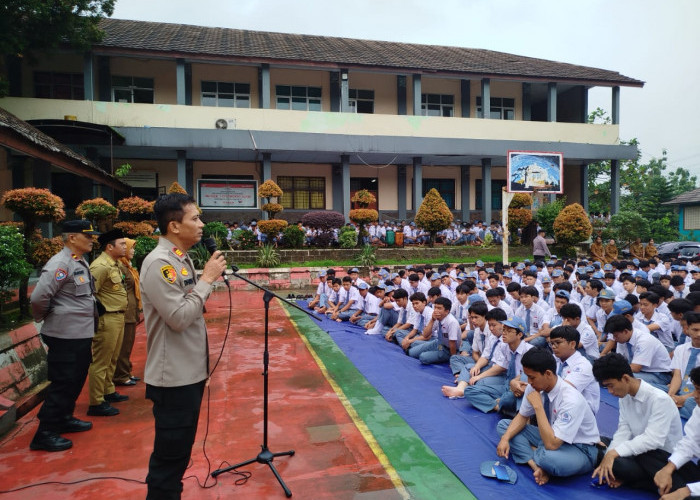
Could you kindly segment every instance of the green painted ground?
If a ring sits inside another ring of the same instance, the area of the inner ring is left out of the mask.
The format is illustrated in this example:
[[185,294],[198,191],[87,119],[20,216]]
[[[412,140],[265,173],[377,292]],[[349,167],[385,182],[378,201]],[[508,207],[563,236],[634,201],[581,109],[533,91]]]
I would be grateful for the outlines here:
[[305,337],[325,365],[330,375],[342,390],[358,414],[372,433],[400,477],[412,498],[418,500],[436,499],[436,492],[442,499],[471,499],[475,498],[462,482],[455,476],[363,376],[348,359],[327,333],[320,329],[308,316],[293,308],[287,307],[288,312],[298,327],[299,334]]

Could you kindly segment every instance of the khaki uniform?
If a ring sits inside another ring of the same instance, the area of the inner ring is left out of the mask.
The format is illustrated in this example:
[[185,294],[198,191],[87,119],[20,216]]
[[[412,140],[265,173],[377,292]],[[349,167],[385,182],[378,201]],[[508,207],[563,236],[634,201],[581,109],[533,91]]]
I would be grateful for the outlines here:
[[197,281],[191,259],[164,237],[160,237],[158,246],[145,259],[142,265],[140,277],[142,300],[147,337],[147,356],[144,379],[147,384],[159,387],[178,387],[200,382],[208,377],[208,349],[207,334],[202,308],[214,287],[205,281]]
[[595,261],[599,261],[604,264],[606,263],[605,250],[602,243],[596,243],[594,242],[590,248],[591,259]]
[[632,243],[629,248],[631,258],[643,259],[644,257],[644,248],[642,244],[640,243]]
[[617,260],[618,254],[618,250],[615,244],[612,245],[608,244],[605,247],[605,256],[607,263],[611,263],[613,261]]
[[125,278],[125,286],[127,293],[128,302],[124,317],[124,331],[122,343],[113,378],[115,383],[123,383],[128,382],[132,374],[132,364],[130,359],[135,339],[135,333],[136,325],[140,318],[140,312],[138,300],[135,294],[135,283],[133,275],[123,264],[119,263],[120,270]]
[[113,377],[123,338],[124,322],[124,315],[127,305],[127,294],[122,273],[116,261],[104,252],[91,264],[90,269],[95,280],[96,296],[107,311],[99,319],[97,331],[93,340],[93,360],[89,370],[90,406],[100,405],[104,400],[104,395],[115,393]]

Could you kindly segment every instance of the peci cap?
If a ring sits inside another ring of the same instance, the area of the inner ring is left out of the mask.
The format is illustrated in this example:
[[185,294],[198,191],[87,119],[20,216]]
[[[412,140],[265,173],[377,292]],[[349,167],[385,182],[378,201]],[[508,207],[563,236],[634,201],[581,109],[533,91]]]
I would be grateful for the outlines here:
[[103,249],[110,242],[118,239],[125,238],[125,235],[122,230],[118,229],[114,229],[102,234],[98,238],[98,242]]
[[90,221],[80,219],[82,220],[75,220],[67,221],[62,224],[62,233],[80,233],[94,235],[99,235],[100,233],[94,229]]

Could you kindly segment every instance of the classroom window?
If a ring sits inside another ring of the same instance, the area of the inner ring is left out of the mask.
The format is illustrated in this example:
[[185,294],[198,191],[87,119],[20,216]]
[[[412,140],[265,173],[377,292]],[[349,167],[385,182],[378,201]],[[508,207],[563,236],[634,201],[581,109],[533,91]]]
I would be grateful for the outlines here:
[[361,113],[366,113],[370,114],[374,113],[374,90],[369,90],[349,89],[349,100],[350,112]]
[[306,111],[321,111],[321,98],[322,96],[321,87],[294,86],[284,85],[276,85],[276,105],[277,109],[286,109]]
[[223,82],[209,81],[201,81],[201,102],[202,106],[226,107],[245,108],[250,108],[250,84],[246,83]]
[[430,189],[434,188],[438,191],[450,210],[455,208],[455,179],[430,179],[424,178],[422,181],[422,194],[424,198]]
[[112,99],[115,102],[130,103],[154,103],[154,79],[150,78],[123,76],[112,76]]
[[684,213],[683,222],[684,220],[683,229],[686,230],[700,230],[700,206],[685,206],[683,209],[683,215]]
[[[492,97],[490,100],[490,118],[492,119],[515,120],[515,99],[511,98],[504,98]],[[482,100],[481,96],[476,96],[477,117],[483,118]]]
[[40,98],[55,99],[80,100],[84,100],[84,78],[82,73],[34,72],[34,81],[35,97]]
[[[492,210],[502,210],[502,188],[506,186],[506,180],[491,180],[491,206]],[[477,179],[475,182],[475,210],[483,210],[482,193],[483,188],[482,179]]]
[[277,183],[283,191],[283,195],[279,198],[279,202],[285,209],[325,209],[325,177],[302,177],[278,176]]
[[454,114],[454,95],[428,94],[422,94],[421,99],[421,112],[423,116],[429,116],[452,117]]

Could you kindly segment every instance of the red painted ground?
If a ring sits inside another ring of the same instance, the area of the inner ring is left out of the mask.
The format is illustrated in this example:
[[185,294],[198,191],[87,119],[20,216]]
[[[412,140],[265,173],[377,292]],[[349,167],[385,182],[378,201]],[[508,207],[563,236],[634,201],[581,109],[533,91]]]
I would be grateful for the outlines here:
[[[296,456],[276,458],[274,463],[297,499],[400,499],[387,474],[355,426],[279,305],[272,301],[270,311],[270,402],[269,447],[274,453],[294,449]],[[144,398],[145,386],[140,382],[136,386],[118,388],[131,400],[116,404],[122,413],[115,417],[87,417],[87,384],[78,401],[75,416],[94,422],[90,432],[67,435],[75,443],[71,450],[54,453],[29,450],[29,443],[38,425],[35,409],[18,422],[18,426],[0,440],[0,491],[47,481],[71,482],[102,476],[116,476],[144,481],[153,438],[151,403]],[[234,292],[233,323],[220,365],[212,378],[209,429],[206,450],[215,470],[225,459],[234,464],[257,456],[262,442],[262,394],[263,310],[262,292]],[[73,485],[44,485],[0,496],[15,499],[71,498],[77,500],[142,499],[146,494],[146,485],[117,480],[95,480]],[[206,490],[199,488],[195,479],[185,479],[184,499],[242,498],[247,499],[286,498],[268,466],[257,463],[244,467],[254,475],[242,486],[233,485],[238,476],[220,475],[216,486]],[[207,304],[212,367],[221,348],[228,316],[228,297],[225,292],[214,293]],[[207,400],[205,395],[192,464],[185,476],[194,475],[202,482],[207,478],[207,462],[202,452],[207,420]],[[145,357],[145,330],[142,322],[137,329],[137,340],[132,358],[136,375],[142,376]]]

